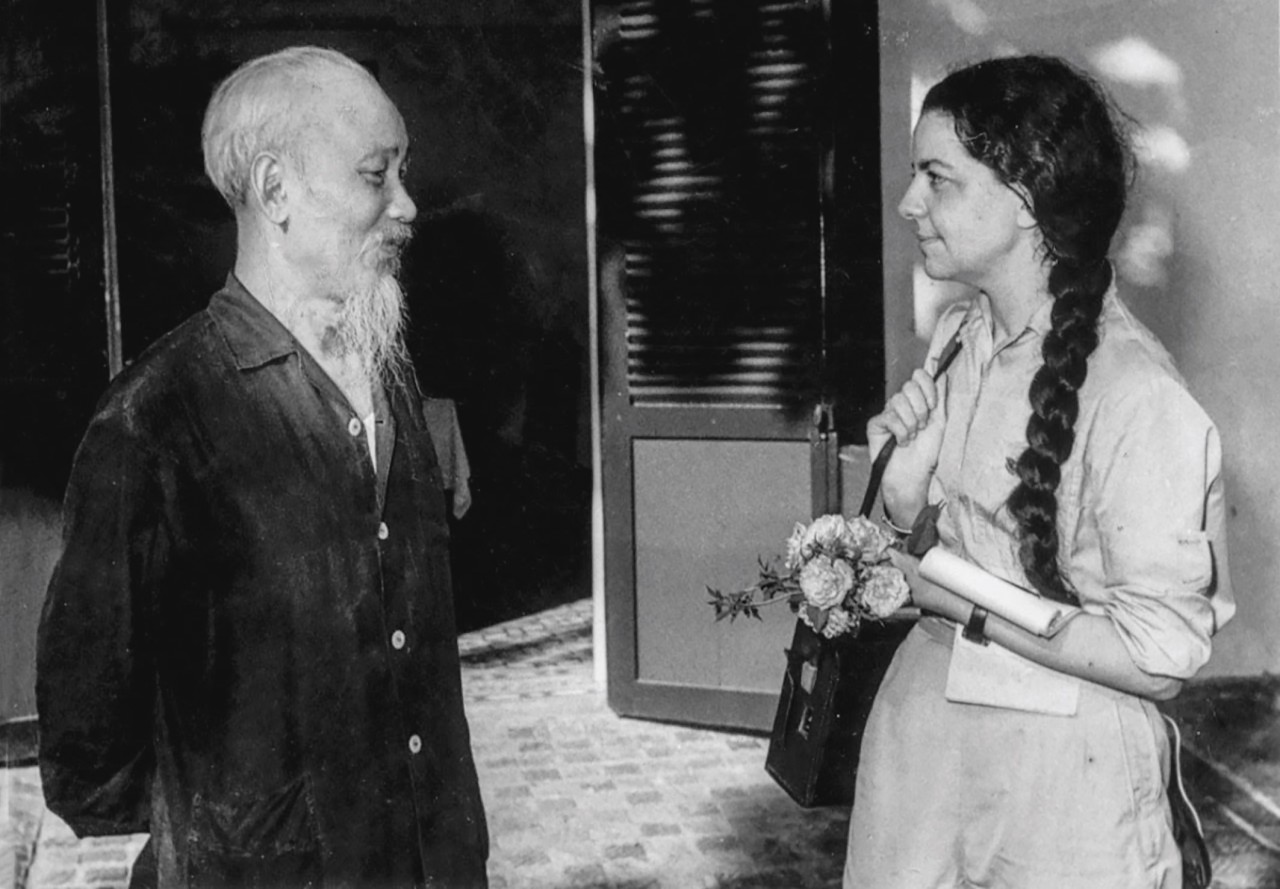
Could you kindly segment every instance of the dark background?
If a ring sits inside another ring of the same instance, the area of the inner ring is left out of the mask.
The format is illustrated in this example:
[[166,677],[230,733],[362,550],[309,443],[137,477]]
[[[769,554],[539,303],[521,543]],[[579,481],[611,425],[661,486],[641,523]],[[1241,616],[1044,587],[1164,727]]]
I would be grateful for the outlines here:
[[[199,134],[204,107],[215,83],[248,58],[289,45],[311,43],[340,49],[371,68],[404,116],[414,148],[408,186],[419,207],[418,233],[403,276],[411,312],[410,345],[427,393],[455,399],[472,471],[473,507],[453,528],[459,629],[465,631],[589,595],[590,456],[581,6],[575,1],[479,2],[475,0],[306,2],[130,0],[111,3],[108,21],[123,359],[130,362],[159,336],[205,304],[229,272],[234,256],[234,218],[203,173]],[[0,12],[0,388],[0,619],[8,629],[0,635],[0,719],[35,711],[27,687],[36,618],[56,545],[57,508],[75,446],[108,379],[96,22],[93,5],[10,0]]]

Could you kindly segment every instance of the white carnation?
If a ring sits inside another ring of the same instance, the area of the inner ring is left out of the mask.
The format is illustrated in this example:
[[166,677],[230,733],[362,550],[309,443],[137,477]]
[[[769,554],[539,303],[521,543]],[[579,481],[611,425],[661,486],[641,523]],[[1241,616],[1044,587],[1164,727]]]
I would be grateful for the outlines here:
[[848,537],[856,551],[855,556],[866,562],[876,562],[882,559],[894,540],[882,527],[862,516],[848,520]]
[[808,603],[819,608],[830,608],[842,602],[855,583],[855,574],[851,565],[840,559],[835,559],[825,556],[819,556],[805,563],[800,572],[799,585]]
[[805,558],[811,557],[820,548],[829,552],[842,552],[847,545],[848,527],[844,516],[837,514],[828,514],[815,519],[805,531],[802,543]]
[[907,602],[910,594],[910,589],[901,571],[889,565],[876,565],[869,568],[864,582],[858,595],[859,601],[866,610],[876,617],[883,618],[888,617]]

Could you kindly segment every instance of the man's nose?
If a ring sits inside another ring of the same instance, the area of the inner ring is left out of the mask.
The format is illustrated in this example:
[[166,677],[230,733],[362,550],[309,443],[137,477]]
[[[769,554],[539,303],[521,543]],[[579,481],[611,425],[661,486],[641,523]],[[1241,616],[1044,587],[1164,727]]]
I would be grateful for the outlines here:
[[402,183],[397,182],[396,186],[397,190],[388,211],[392,218],[404,223],[410,223],[416,218],[417,212],[416,204],[409,195]]

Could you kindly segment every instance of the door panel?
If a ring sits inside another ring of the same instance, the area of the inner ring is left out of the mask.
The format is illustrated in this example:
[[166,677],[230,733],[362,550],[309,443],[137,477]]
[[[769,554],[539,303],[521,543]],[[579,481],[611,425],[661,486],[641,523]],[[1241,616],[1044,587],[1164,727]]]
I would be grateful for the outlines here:
[[[762,621],[716,622],[704,589],[741,587],[755,581],[758,557],[780,554],[794,523],[840,507],[835,415],[856,420],[882,390],[878,230],[861,222],[879,219],[877,169],[876,84],[854,84],[835,61],[839,52],[873,73],[876,67],[875,5],[832,5],[815,0],[593,0],[592,8],[592,161],[599,333],[605,600],[610,705],[621,714],[763,730],[771,724],[794,618],[784,604],[767,610]],[[832,414],[844,391],[861,393]]]
[[777,694],[782,651],[789,639],[795,618],[785,605],[766,608],[761,620],[714,621],[705,586],[734,590],[754,581],[756,558],[777,555],[797,518],[805,519],[810,511],[808,442],[645,439],[634,442],[637,681],[692,685]]

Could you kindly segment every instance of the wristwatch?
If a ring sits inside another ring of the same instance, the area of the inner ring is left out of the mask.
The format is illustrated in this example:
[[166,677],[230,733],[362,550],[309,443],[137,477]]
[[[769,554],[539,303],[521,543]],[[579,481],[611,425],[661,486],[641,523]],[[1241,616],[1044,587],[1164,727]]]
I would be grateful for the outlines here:
[[963,637],[970,642],[981,645],[986,645],[989,641],[984,632],[988,613],[987,609],[975,604],[973,607],[967,622],[962,632]]

